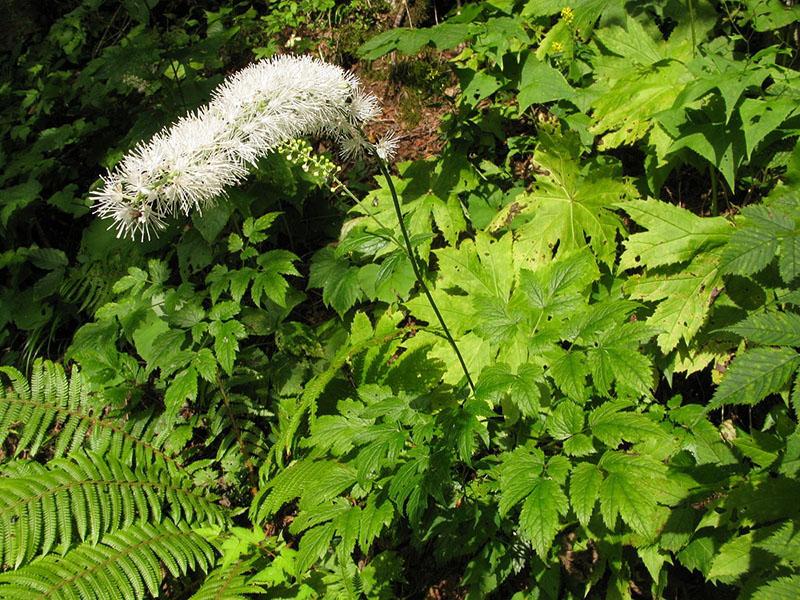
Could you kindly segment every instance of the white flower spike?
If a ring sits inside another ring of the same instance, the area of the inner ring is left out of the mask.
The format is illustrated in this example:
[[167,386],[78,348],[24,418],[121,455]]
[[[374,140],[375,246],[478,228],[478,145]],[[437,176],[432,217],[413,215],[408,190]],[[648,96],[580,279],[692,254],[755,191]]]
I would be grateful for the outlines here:
[[232,75],[214,92],[211,102],[159,132],[149,142],[139,145],[103,178],[103,186],[91,194],[95,202],[94,212],[102,218],[113,218],[118,237],[148,239],[166,226],[165,219],[176,213],[188,214],[211,206],[227,187],[239,183],[246,177],[249,167],[271,151],[291,140],[304,136],[326,136],[338,141],[345,155],[358,154],[370,144],[363,138],[362,127],[380,113],[378,99],[362,90],[358,78],[340,68],[310,57],[281,56],[255,63]]

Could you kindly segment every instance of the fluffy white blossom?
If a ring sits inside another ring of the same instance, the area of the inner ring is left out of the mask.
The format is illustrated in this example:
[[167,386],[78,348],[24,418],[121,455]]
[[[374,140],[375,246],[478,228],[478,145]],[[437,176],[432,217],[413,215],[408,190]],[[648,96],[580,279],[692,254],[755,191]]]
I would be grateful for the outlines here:
[[397,151],[399,145],[400,137],[393,131],[389,131],[375,144],[374,149],[375,152],[380,159],[386,162],[391,162]]
[[104,218],[112,218],[118,235],[149,239],[152,232],[164,229],[166,218],[177,213],[187,214],[209,207],[228,187],[245,179],[249,167],[269,152],[289,141],[304,136],[331,137],[337,141],[345,156],[355,156],[377,148],[365,140],[361,128],[380,113],[376,97],[363,91],[357,78],[340,68],[310,57],[282,56],[255,63],[229,77],[213,94],[211,102],[166,128],[125,156],[115,169],[103,177],[103,186],[92,193],[95,213]]

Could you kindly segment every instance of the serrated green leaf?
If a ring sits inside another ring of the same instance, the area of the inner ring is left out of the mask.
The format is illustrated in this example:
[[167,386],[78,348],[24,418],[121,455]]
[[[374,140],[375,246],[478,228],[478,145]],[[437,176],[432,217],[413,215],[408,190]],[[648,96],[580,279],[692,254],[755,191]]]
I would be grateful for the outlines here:
[[639,69],[631,69],[628,65],[624,75],[614,79],[613,83],[595,86],[598,95],[592,100],[593,114],[595,123],[589,130],[595,135],[604,134],[600,146],[605,149],[615,148],[624,144],[631,144],[644,137],[652,129],[656,115],[673,107],[676,100],[684,85],[691,80],[692,76],[684,65],[677,61],[664,61]]
[[794,566],[800,566],[800,535],[794,522],[787,522],[782,525],[766,539],[756,542],[757,547],[765,550],[781,561]]
[[794,233],[785,237],[780,244],[780,252],[778,264],[781,277],[787,284],[793,282],[800,274],[800,235]]
[[611,448],[616,448],[624,440],[635,443],[651,438],[660,438],[665,436],[658,426],[646,416],[635,412],[623,411],[631,405],[623,401],[613,401],[605,403],[593,411],[589,417],[589,427],[595,437]]
[[244,243],[242,239],[239,235],[235,233],[231,233],[228,238],[228,251],[232,253],[240,251],[244,247]]
[[459,72],[459,78],[462,90],[461,97],[466,104],[470,106],[475,106],[481,101],[489,97],[502,87],[503,82],[493,75],[483,70],[474,71],[470,69],[464,69]]
[[323,302],[334,309],[341,315],[351,308],[360,298],[362,294],[358,279],[359,268],[350,265],[346,259],[338,259],[332,249],[326,248],[317,252],[312,260],[309,282],[309,286],[323,288]]
[[500,496],[498,508],[501,515],[507,514],[510,509],[517,504],[530,493],[534,485],[539,479],[544,467],[544,456],[542,452],[537,450],[533,451],[523,448],[519,448],[506,456],[500,468]]
[[586,384],[586,379],[590,373],[586,355],[579,350],[573,349],[567,352],[559,352],[559,358],[551,363],[547,372],[553,379],[558,388],[569,398],[581,404],[588,402],[590,389]]
[[567,499],[561,488],[554,480],[539,478],[534,482],[531,490],[523,505],[520,515],[520,531],[530,542],[537,554],[544,559],[547,555],[555,536],[559,529],[559,516],[566,513]]
[[298,574],[303,573],[315,562],[319,559],[324,556],[329,547],[336,529],[334,523],[327,523],[313,528],[305,532],[301,540],[296,560],[296,568]]
[[701,536],[694,539],[682,550],[678,553],[677,557],[680,563],[690,570],[697,570],[705,575],[710,568],[718,547],[718,543],[714,538],[707,536]]
[[381,501],[377,500],[374,496],[370,496],[366,504],[361,513],[361,519],[359,527],[358,540],[359,546],[363,552],[367,553],[372,543],[380,534],[383,528],[391,524],[394,513],[393,505],[387,500]]
[[[598,466],[607,472],[601,485],[599,494],[601,511],[604,521],[608,527],[615,528],[618,514],[632,530],[648,538],[653,538],[661,525],[659,514],[658,498],[653,495],[649,488],[666,483],[665,466],[657,461],[640,456],[631,455],[620,452],[610,451],[604,454]],[[648,486],[643,485],[645,481],[649,482]]]
[[206,381],[211,383],[215,382],[217,363],[215,357],[209,348],[202,348],[196,352],[192,360],[192,365],[198,374]]
[[733,583],[750,570],[752,562],[751,556],[752,552],[754,533],[750,532],[735,538],[721,546],[717,551],[706,576],[710,580],[725,583]]
[[546,428],[549,434],[554,438],[558,440],[565,440],[582,431],[584,424],[584,414],[583,410],[573,402],[567,400],[558,404],[546,421]]
[[596,465],[584,462],[575,466],[570,477],[569,492],[571,505],[580,523],[584,526],[588,525],[598,498],[600,489],[603,479],[602,473]]
[[743,61],[734,59],[721,52],[707,52],[691,61],[688,66],[695,76],[695,80],[682,91],[679,101],[681,105],[688,104],[715,90],[724,105],[724,123],[728,123],[745,92],[752,88],[760,89],[764,81],[770,74],[770,69],[759,61]]
[[538,413],[541,394],[537,383],[542,377],[542,368],[532,364],[520,365],[515,373],[507,364],[499,363],[483,369],[477,384],[475,393],[477,398],[496,402],[500,400],[502,395],[508,394],[510,399],[523,415],[532,416]]
[[767,345],[800,346],[800,316],[794,313],[776,312],[768,313],[754,313],[726,330],[737,334],[751,342]]
[[192,359],[192,353],[187,350],[181,350],[185,340],[185,332],[182,330],[171,329],[162,333],[154,340],[149,354],[148,363],[148,371],[152,371],[157,368],[160,369],[162,377],[167,377],[176,370],[186,365]]
[[515,201],[500,211],[490,225],[490,230],[497,230],[510,224],[514,225],[533,248],[543,255],[551,255],[555,248],[558,256],[590,246],[600,262],[612,264],[616,255],[616,235],[622,231],[622,223],[613,210],[613,206],[627,198],[636,196],[636,190],[606,165],[591,162],[583,168],[578,159],[579,151],[562,140],[539,137],[542,142],[532,159],[540,173],[530,194],[516,196]]
[[238,304],[246,292],[252,278],[254,274],[254,270],[246,267],[229,273],[229,277],[230,287],[229,287],[231,296],[234,302]]
[[792,576],[780,577],[761,586],[752,593],[751,600],[796,600],[800,595],[800,575],[790,575]]
[[634,298],[658,303],[654,313],[647,319],[646,324],[661,331],[657,338],[659,346],[664,353],[674,349],[681,340],[690,342],[707,319],[713,299],[724,286],[718,266],[718,251],[709,251],[698,255],[688,265],[662,267],[649,271],[643,276],[630,278],[625,285],[626,291]]
[[249,231],[243,228],[245,235],[249,237],[252,232],[262,232],[269,228],[276,219],[284,213],[278,211],[264,214],[253,222],[251,231]]
[[585,434],[577,434],[564,441],[563,445],[564,451],[568,456],[578,457],[587,456],[595,453],[596,449],[591,437]]
[[625,29],[618,26],[605,27],[597,30],[594,34],[602,44],[612,52],[618,55],[629,59],[637,64],[649,66],[666,58],[653,38],[636,19],[628,16]]
[[225,321],[226,322],[215,321],[209,326],[209,331],[214,338],[214,349],[217,361],[227,374],[231,374],[236,355],[239,349],[238,340],[246,337],[246,331],[243,325],[239,322],[235,320]]
[[185,400],[192,400],[196,399],[197,393],[197,373],[192,366],[180,372],[173,378],[166,391],[164,401],[166,408],[168,414],[175,415]]
[[800,354],[789,348],[754,348],[736,356],[729,366],[707,409],[712,410],[726,404],[756,404],[770,394],[780,391],[800,364]]
[[748,98],[742,100],[739,110],[745,142],[747,159],[749,160],[761,141],[776,129],[794,112],[798,110],[797,103],[793,99],[770,97],[766,99]]
[[727,242],[731,238],[732,230],[729,222],[722,217],[710,218],[700,217],[683,208],[657,200],[651,199],[626,202],[620,205],[634,220],[649,231],[630,236],[625,242],[625,250],[620,260],[620,269],[643,267],[651,268],[689,261],[704,249],[719,246]]
[[571,98],[575,92],[561,73],[545,62],[539,60],[531,51],[525,60],[520,77],[518,100],[520,113],[533,104],[541,104],[552,101]]
[[380,264],[371,263],[359,269],[359,282],[368,297],[390,303],[396,302],[400,299],[406,299],[414,286],[416,281],[412,265],[406,254],[401,251],[395,251],[384,258]]
[[599,278],[599,271],[595,259],[588,250],[563,254],[560,258],[538,268],[534,271],[522,270],[519,279],[519,293],[514,296],[512,303],[514,309],[527,309],[533,319],[540,322],[572,315],[577,308],[585,306],[585,290]]
[[744,275],[752,275],[764,269],[775,257],[778,251],[780,239],[794,233],[794,221],[782,211],[762,205],[750,205],[741,210],[745,220],[734,232],[729,242],[723,250],[720,263],[720,267],[723,273],[732,273]]
[[605,332],[598,337],[594,345],[590,346],[586,351],[593,382],[596,390],[602,395],[609,396],[613,383],[617,396],[622,397],[634,396],[635,397],[650,396],[654,381],[652,373],[652,360],[637,349],[637,341],[650,334],[640,327],[641,323],[626,323]]
[[237,315],[242,308],[238,302],[230,300],[226,300],[224,301],[215,303],[209,312],[208,317],[212,320],[219,320],[221,321],[230,319]]

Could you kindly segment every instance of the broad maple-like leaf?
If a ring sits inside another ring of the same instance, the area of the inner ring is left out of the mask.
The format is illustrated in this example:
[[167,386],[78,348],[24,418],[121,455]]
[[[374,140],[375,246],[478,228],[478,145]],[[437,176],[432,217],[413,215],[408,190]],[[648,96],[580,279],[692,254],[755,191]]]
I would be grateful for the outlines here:
[[660,303],[647,321],[648,325],[661,331],[657,341],[664,352],[672,351],[682,339],[689,343],[705,322],[714,299],[723,288],[719,257],[734,230],[724,218],[701,218],[684,209],[656,200],[626,202],[620,205],[640,224],[647,227],[648,231],[632,235],[625,243],[626,249],[620,260],[620,268],[645,267],[645,274],[631,278],[624,287],[632,298]]
[[654,269],[642,276],[630,279],[625,286],[626,291],[634,298],[659,303],[654,312],[646,321],[648,325],[661,331],[657,338],[659,346],[664,352],[669,352],[675,348],[681,339],[689,342],[697,333],[706,320],[714,299],[724,287],[719,268],[719,250],[713,250],[699,255],[685,266],[673,266]]
[[556,252],[556,255],[589,247],[601,262],[612,265],[616,251],[616,235],[624,232],[620,219],[613,211],[616,203],[636,196],[635,188],[619,176],[618,170],[612,166],[595,161],[581,165],[578,147],[567,139],[541,135],[543,142],[534,154],[533,161],[539,174],[532,192],[518,196],[516,200],[499,212],[490,225],[490,230],[496,230],[510,225],[519,229],[520,236],[536,251],[546,255]]
[[589,89],[592,94],[593,115],[595,123],[590,130],[593,134],[604,134],[600,142],[603,148],[614,148],[626,144],[631,144],[644,137],[652,128],[656,114],[671,108],[686,84],[692,81],[692,76],[683,61],[691,55],[691,47],[683,40],[678,38],[665,42],[658,41],[633,18],[628,18],[625,29],[618,27],[603,28],[596,34],[602,46],[617,56],[598,56],[593,59],[595,82]]

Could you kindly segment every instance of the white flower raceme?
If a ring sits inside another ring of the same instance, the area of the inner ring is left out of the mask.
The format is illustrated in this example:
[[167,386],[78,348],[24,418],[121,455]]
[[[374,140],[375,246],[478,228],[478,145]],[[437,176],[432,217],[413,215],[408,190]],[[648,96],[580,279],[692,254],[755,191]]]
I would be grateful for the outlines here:
[[375,148],[362,135],[362,126],[380,113],[378,102],[374,96],[363,91],[356,77],[340,68],[310,57],[283,56],[253,64],[229,77],[214,93],[211,102],[166,128],[125,156],[115,169],[103,177],[103,186],[92,193],[95,213],[104,218],[113,218],[118,237],[128,236],[149,239],[152,231],[164,229],[166,217],[178,213],[188,214],[212,205],[228,186],[238,183],[246,177],[249,167],[278,146],[302,136],[325,136],[337,140],[344,156],[355,156]]

